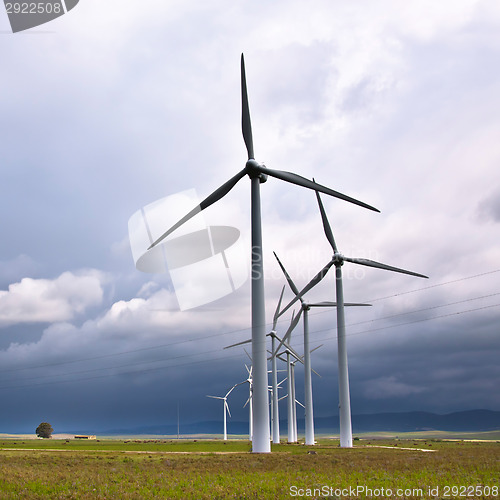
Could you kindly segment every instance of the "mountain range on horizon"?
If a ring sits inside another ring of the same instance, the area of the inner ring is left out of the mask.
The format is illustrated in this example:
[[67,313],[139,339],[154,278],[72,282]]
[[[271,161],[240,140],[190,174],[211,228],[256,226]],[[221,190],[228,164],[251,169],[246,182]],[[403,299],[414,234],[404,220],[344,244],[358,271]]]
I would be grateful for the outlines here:
[[[429,431],[434,430],[456,432],[479,432],[500,430],[500,411],[484,410],[471,410],[450,413],[444,415],[428,412],[419,411],[399,413],[384,413],[352,415],[353,432],[357,433],[386,431],[403,432]],[[92,434],[111,435],[177,435],[178,431],[177,423],[139,426],[131,428],[118,428],[92,432]],[[183,435],[206,434],[222,434],[223,430],[222,415],[220,421],[205,421],[190,423],[179,422],[179,433]],[[320,434],[339,434],[339,416],[315,417],[315,433]],[[243,434],[248,433],[248,422],[228,420],[227,429],[229,434]],[[287,419],[280,419],[280,427],[282,433],[287,430]],[[304,431],[304,419],[300,418],[297,422],[299,433]]]

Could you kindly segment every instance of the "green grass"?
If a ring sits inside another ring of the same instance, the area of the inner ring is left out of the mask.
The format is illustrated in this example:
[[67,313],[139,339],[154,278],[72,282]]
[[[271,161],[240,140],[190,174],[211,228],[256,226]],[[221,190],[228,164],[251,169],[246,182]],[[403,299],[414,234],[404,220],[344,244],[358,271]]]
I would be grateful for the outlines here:
[[25,449],[48,450],[70,450],[79,451],[83,450],[90,451],[95,450],[102,451],[139,452],[187,452],[208,453],[225,452],[229,451],[236,452],[248,452],[252,449],[250,442],[241,440],[233,440],[226,442],[219,440],[176,440],[154,439],[135,439],[118,440],[114,439],[94,440],[55,439],[17,440],[0,440],[0,449]]
[[[443,495],[445,486],[498,486],[500,447],[498,442],[454,442],[439,440],[356,440],[354,449],[339,449],[337,440],[321,439],[316,446],[286,445],[273,446],[271,454],[251,454],[249,442],[236,440],[225,443],[219,440],[154,440],[150,439],[82,441],[50,440],[9,440],[0,440],[0,499],[156,499],[276,499],[293,498],[289,493],[303,487],[303,498],[327,498],[323,487],[336,489],[363,486],[374,490],[382,488],[394,490],[391,498],[457,498]],[[397,497],[395,493],[397,489],[421,489],[425,496],[405,495]],[[428,487],[440,487],[440,496],[428,496]],[[496,498],[491,494],[467,498]],[[321,494],[307,496],[315,487]],[[422,452],[417,449],[432,449],[436,452]],[[347,495],[342,498],[357,498]]]

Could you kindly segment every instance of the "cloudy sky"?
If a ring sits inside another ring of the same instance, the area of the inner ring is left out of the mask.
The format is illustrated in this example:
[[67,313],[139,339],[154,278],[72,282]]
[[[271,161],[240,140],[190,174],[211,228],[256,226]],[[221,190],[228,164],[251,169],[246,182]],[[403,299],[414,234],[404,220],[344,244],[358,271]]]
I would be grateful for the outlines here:
[[[243,168],[247,155],[241,135],[240,54],[245,54],[256,158],[272,168],[295,172],[380,208],[380,215],[333,198],[322,197],[340,250],[346,255],[369,258],[429,275],[428,280],[345,264],[345,300],[372,303],[373,307],[346,310],[352,410],[353,414],[419,410],[441,413],[480,408],[499,410],[500,200],[500,6],[496,0],[415,1],[214,1],[149,0],[144,2],[82,0],[68,15],[23,33],[12,34],[4,8],[0,8],[0,310],[0,432],[33,432],[40,421],[49,421],[56,431],[88,432],[177,422],[177,407],[182,423],[222,418],[220,405],[205,395],[222,395],[234,384],[245,379],[249,360],[242,347],[223,351],[223,347],[250,337],[250,286],[248,280],[233,293],[199,308],[181,311],[171,275],[137,271],[129,243],[128,220],[137,211],[162,198],[194,188],[201,199]],[[275,250],[300,289],[331,257],[313,192],[273,179],[262,185],[266,311],[269,328],[284,280],[271,251]],[[322,375],[313,379],[315,416],[336,415],[338,402],[335,310],[323,309],[310,312],[311,344],[323,346],[312,354],[313,367]],[[206,224],[238,227],[249,260],[250,181],[243,179],[233,191],[204,214]],[[237,389],[229,401],[234,421],[247,419],[246,388]],[[310,300],[334,300],[334,281],[331,275],[310,293]],[[303,398],[302,367],[297,368],[297,396]],[[286,330],[291,316],[286,314],[278,324],[278,333]],[[294,346],[301,351],[300,326],[291,338]]]

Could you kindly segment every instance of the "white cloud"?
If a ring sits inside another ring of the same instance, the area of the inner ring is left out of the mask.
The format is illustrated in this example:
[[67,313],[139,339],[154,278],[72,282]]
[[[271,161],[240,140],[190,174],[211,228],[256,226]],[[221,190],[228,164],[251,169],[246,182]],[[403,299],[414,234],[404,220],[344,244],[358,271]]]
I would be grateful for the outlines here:
[[70,272],[65,272],[54,280],[42,279],[23,278],[20,282],[9,285],[8,291],[0,291],[0,326],[4,327],[11,325],[24,323],[53,322],[67,321],[73,319],[76,315],[84,313],[87,308],[101,303],[103,296],[102,282],[103,274],[92,270],[76,275]]

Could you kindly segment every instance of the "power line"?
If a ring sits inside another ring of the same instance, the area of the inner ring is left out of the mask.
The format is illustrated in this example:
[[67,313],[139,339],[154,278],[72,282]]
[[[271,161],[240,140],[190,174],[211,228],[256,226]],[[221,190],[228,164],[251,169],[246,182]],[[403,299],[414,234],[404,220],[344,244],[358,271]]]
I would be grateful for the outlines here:
[[355,323],[349,324],[345,326],[354,326],[372,322],[395,318],[401,316],[403,316],[428,311],[465,303],[492,297],[500,295],[500,292],[490,294],[471,298],[439,305],[420,309],[413,310],[391,315]]
[[[158,345],[114,353],[71,360],[60,361],[41,365],[35,365],[27,367],[21,367],[4,370],[0,370],[0,373],[19,371],[26,370],[49,367],[58,366],[86,361],[109,358],[129,354],[151,350],[155,350],[185,343],[194,342],[211,338],[234,334],[249,330],[248,326],[247,328],[243,328],[202,337],[198,337],[193,339],[178,340],[167,344]],[[376,299],[369,300],[369,302],[374,302],[434,288],[472,279],[500,272],[500,269],[490,271],[437,284],[394,294]],[[329,311],[315,311],[310,315],[324,314]],[[289,320],[282,319],[279,323],[284,322]],[[401,313],[402,315],[407,314],[411,314],[412,312],[407,313]],[[475,299],[467,299],[465,302],[469,300],[477,300]],[[424,311],[427,309],[423,309],[419,311]],[[369,321],[378,321],[376,319]],[[268,322],[266,326],[271,325]],[[434,306],[437,307],[445,307],[443,306]]]
[[389,296],[382,297],[377,299],[372,299],[368,302],[374,302],[391,298],[412,293],[426,290],[446,285],[468,280],[500,272],[500,268],[496,270],[494,270],[478,274],[449,281],[440,283],[433,285],[429,285],[429,286],[411,290],[409,291],[397,293]]
[[[456,316],[468,313],[492,308],[500,306],[500,303],[496,304],[480,307],[472,309],[460,311],[455,312],[427,318],[415,319],[415,320],[397,324],[380,327],[353,333],[346,334],[346,336],[352,336],[375,332],[377,331],[400,327],[422,322],[425,322],[448,317]],[[321,341],[334,340],[334,338],[328,337],[330,338],[316,339],[316,341]],[[332,329],[324,329],[322,330],[316,330],[314,333],[324,332]]]
[[[108,358],[169,347],[177,345],[229,335],[249,330],[249,328],[242,328],[234,330],[191,339],[178,340],[167,344],[158,345],[114,353],[71,360],[60,361],[41,365],[35,365],[28,367],[21,367],[4,370],[0,370],[0,373],[10,372],[50,367]],[[391,295],[368,301],[374,302],[434,288],[489,275],[500,272],[500,269],[490,271],[437,284]],[[481,297],[473,298],[448,304],[402,313],[400,315],[410,314],[470,301],[491,296],[498,295],[497,293]],[[363,323],[376,321],[393,317],[398,315],[392,315],[359,323],[355,323],[347,326],[352,326]],[[329,311],[320,311],[310,314],[313,315],[326,313]],[[284,322],[289,320],[282,320],[278,323]],[[269,322],[266,326],[270,326]]]
[[[141,374],[153,371],[158,371],[176,367],[184,366],[194,364],[199,364],[232,358],[236,358],[240,356],[240,353],[233,355],[227,355],[222,357],[202,360],[198,361],[182,363],[160,367],[150,368],[139,370],[127,371],[115,374],[108,374],[82,378],[71,380],[61,380],[49,381],[38,384],[29,384],[17,386],[10,386],[0,387],[0,390],[7,389],[15,389],[49,385],[63,383],[70,383],[91,380],[114,377],[116,376],[127,375]],[[159,360],[156,362],[163,361],[168,361],[190,356],[190,355],[169,358],[166,360]],[[203,354],[216,352],[220,352],[220,348],[212,351],[206,351],[199,354]],[[52,376],[66,376],[76,374],[73,372]],[[107,368],[95,369],[100,370],[111,369],[115,367]],[[22,379],[25,380],[36,379],[42,377],[34,377],[29,379]],[[137,364],[147,363],[150,361],[145,361]]]
[[[193,361],[160,367],[129,371],[116,374],[98,375],[100,376],[82,378],[74,380],[51,381],[38,384],[29,384],[18,386],[10,386],[0,387],[0,390],[4,389],[23,388],[58,383],[77,382],[102,378],[108,378],[114,376],[139,374],[148,372],[161,370],[175,367],[214,361],[231,358],[239,357],[240,353],[235,355],[227,355],[222,357],[194,362]],[[500,303],[436,316],[429,318],[423,318],[403,323],[376,328],[348,334],[346,336],[352,336],[409,325],[421,322],[425,322],[487,309],[500,306]],[[65,376],[119,368],[132,365],[131,364],[94,369],[81,372],[73,372],[56,375],[46,376],[49,377]],[[168,361],[190,357],[194,354],[187,354],[169,358],[166,360],[146,361],[135,363],[139,365],[146,363]],[[220,348],[209,351],[205,351],[194,355],[220,352]],[[335,340],[334,336],[321,339],[316,339],[316,341],[330,341]],[[310,333],[319,333],[331,330],[332,329],[325,329],[321,330],[316,330]],[[22,380],[38,379],[42,377],[27,378]],[[494,296],[500,294],[490,294]],[[429,310],[435,308],[428,308]]]
[[214,338],[220,336],[228,335],[249,330],[248,326],[247,328],[238,329],[226,332],[188,339],[174,341],[167,344],[158,345],[114,353],[71,360],[62,361],[40,365],[34,365],[27,367],[21,367],[4,370],[0,370],[0,373],[34,369],[50,367],[76,363],[86,361],[90,361],[135,353],[144,351],[155,350],[163,348],[170,347],[181,344]]

